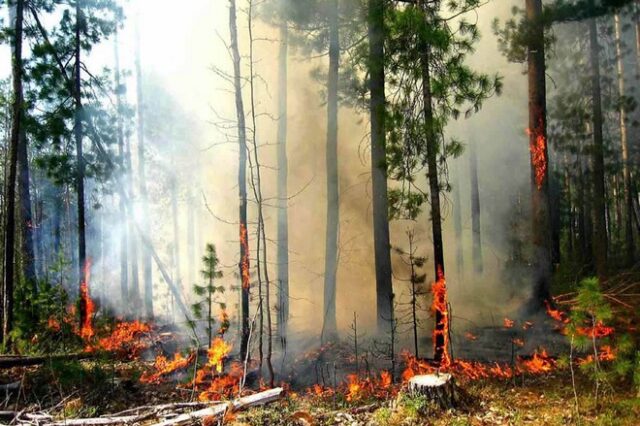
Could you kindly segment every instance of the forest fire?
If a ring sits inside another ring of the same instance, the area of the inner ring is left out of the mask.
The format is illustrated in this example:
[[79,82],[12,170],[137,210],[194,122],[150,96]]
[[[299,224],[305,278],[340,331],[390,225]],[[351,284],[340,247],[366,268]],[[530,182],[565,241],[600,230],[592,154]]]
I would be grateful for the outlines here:
[[94,303],[90,296],[89,289],[91,262],[88,258],[84,265],[83,272],[83,278],[80,287],[80,307],[82,314],[82,322],[80,325],[80,335],[83,339],[87,340],[91,338],[95,335],[95,331],[93,327],[93,316],[95,309]]
[[151,383],[156,384],[161,383],[164,377],[189,366],[195,359],[195,352],[186,357],[179,353],[176,353],[173,360],[170,361],[165,357],[161,355],[156,358],[154,365],[155,373],[146,373],[141,376],[140,381],[143,383]]
[[146,344],[140,340],[141,335],[151,332],[151,328],[148,324],[138,321],[131,322],[121,322],[116,324],[115,328],[109,336],[99,339],[97,345],[88,347],[90,351],[98,349],[113,352],[119,352],[127,357],[131,359],[136,358],[143,350],[147,348]]
[[527,133],[530,137],[530,143],[531,163],[533,167],[535,176],[535,180],[538,190],[541,190],[544,184],[547,172],[547,142],[544,133],[542,119],[540,125],[533,130],[529,129],[528,128]]
[[249,245],[248,234],[246,226],[242,222],[240,225],[240,243],[244,254],[241,260],[242,280],[242,285],[243,289],[248,290],[250,286],[250,278],[249,255]]
[[601,338],[609,336],[613,334],[615,330],[613,327],[606,326],[599,320],[594,326],[590,327],[580,327],[576,328],[577,335],[585,336],[591,338]]
[[229,354],[232,348],[231,345],[226,342],[221,338],[216,338],[212,343],[210,348],[208,350],[208,365],[211,367],[215,367],[217,374],[221,373],[223,370],[223,361],[225,357]]
[[438,280],[432,284],[431,290],[433,297],[433,301],[431,307],[432,312],[435,314],[436,324],[433,333],[434,357],[440,368],[447,368],[451,363],[451,359],[449,351],[449,318],[446,282],[442,268],[438,267]]

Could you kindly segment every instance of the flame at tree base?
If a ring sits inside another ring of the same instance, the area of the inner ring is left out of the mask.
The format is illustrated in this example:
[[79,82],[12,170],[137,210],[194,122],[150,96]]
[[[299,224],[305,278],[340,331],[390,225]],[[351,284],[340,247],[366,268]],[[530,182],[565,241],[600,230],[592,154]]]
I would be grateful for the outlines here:
[[451,365],[451,357],[449,351],[449,317],[446,282],[442,267],[438,267],[438,278],[436,282],[432,284],[431,290],[433,297],[431,309],[435,315],[436,323],[433,333],[434,357],[439,367],[445,369]]

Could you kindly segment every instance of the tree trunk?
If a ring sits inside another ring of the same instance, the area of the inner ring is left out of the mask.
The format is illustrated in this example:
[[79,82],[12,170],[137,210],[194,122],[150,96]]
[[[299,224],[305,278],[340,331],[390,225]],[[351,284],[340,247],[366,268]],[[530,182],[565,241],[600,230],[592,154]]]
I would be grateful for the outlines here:
[[369,59],[370,77],[369,81],[370,99],[371,137],[372,206],[376,280],[377,308],[377,331],[380,336],[388,335],[392,326],[392,296],[393,292],[390,250],[391,246],[390,239],[388,209],[388,195],[386,149],[385,114],[384,37],[384,0],[369,0],[368,32],[369,42]]
[[543,26],[539,23],[542,15],[542,0],[526,0],[526,7],[527,19],[533,23],[533,33],[528,51],[529,129],[529,137],[531,168],[532,224],[534,252],[535,284],[531,308],[536,309],[542,306],[544,301],[552,299],[549,291],[552,269],[551,254],[551,211],[550,206],[547,133],[546,93],[544,30]]
[[233,57],[235,98],[239,149],[238,183],[239,193],[239,220],[240,254],[239,271],[241,279],[242,323],[241,358],[246,359],[247,355],[250,324],[249,323],[250,270],[247,218],[247,180],[246,175],[247,153],[246,124],[242,91],[241,60],[238,41],[236,10],[236,0],[229,0],[230,6],[229,24],[230,28],[230,46]]
[[16,224],[15,223],[15,212],[17,168],[19,147],[23,133],[24,115],[23,82],[23,58],[22,53],[24,13],[24,0],[17,0],[15,6],[14,33],[12,59],[13,101],[11,107],[12,120],[11,125],[11,135],[9,150],[8,171],[5,184],[5,216],[4,275],[2,309],[2,326],[1,335],[3,342],[7,342],[8,337],[13,325],[14,266]]
[[593,187],[592,198],[593,214],[593,253],[597,275],[601,280],[606,278],[607,272],[607,237],[605,203],[604,155],[603,136],[603,124],[600,77],[600,65],[597,22],[595,18],[589,22],[590,45],[590,57],[592,77],[592,114],[593,126],[592,169]]
[[278,186],[277,190],[278,204],[277,225],[277,237],[278,290],[278,327],[277,331],[282,349],[286,350],[287,331],[289,316],[289,263],[288,230],[288,162],[287,154],[288,103],[288,23],[285,18],[286,12],[286,2],[281,0],[280,4],[281,12],[279,64],[279,111],[278,134]]
[[187,275],[188,283],[192,283],[196,282],[196,266],[195,262],[196,258],[195,233],[195,198],[193,194],[193,186],[195,182],[193,178],[191,178],[188,190],[187,211],[187,221],[186,225],[187,233],[187,251],[188,273]]
[[[427,176],[429,184],[432,230],[434,265],[434,272],[437,282],[444,283],[445,272],[442,227],[438,162],[439,146],[438,135],[434,128],[434,118],[430,80],[430,46],[425,43],[420,49],[422,53],[421,58],[423,110],[426,135],[426,160],[428,169]],[[450,361],[447,342],[448,338],[448,316],[446,310],[436,309],[435,314],[434,342],[434,358],[437,364],[442,366]],[[428,6],[424,5],[425,21],[426,26],[430,25],[429,21],[431,13]],[[446,288],[444,296],[446,297]]]
[[[121,307],[125,312],[129,313],[131,309],[128,278],[129,274],[128,265],[128,255],[127,208],[124,198],[120,196],[119,203],[120,220],[125,225],[121,226],[120,243],[120,283],[122,303]],[[115,76],[116,105],[117,109],[117,122],[116,120],[117,134],[118,154],[122,171],[126,170],[126,163],[124,141],[124,133],[122,115],[122,103],[120,73],[120,68],[119,49],[118,44],[119,40],[117,27],[114,38]]]
[[[75,117],[74,130],[76,146],[76,158],[78,170],[76,172],[76,189],[78,200],[77,204],[78,212],[78,270],[79,294],[82,294],[82,288],[84,280],[84,270],[87,260],[85,211],[84,198],[84,171],[85,169],[84,158],[82,151],[82,141],[84,137],[82,126],[83,117],[84,113],[82,105],[82,94],[81,90],[82,86],[82,64],[80,56],[81,49],[80,42],[81,44],[80,36],[82,24],[84,17],[81,7],[81,1],[76,1],[75,46],[74,85],[73,95],[75,100]],[[81,296],[80,301],[80,324],[85,324],[87,312],[87,306],[85,298]]]
[[327,185],[327,202],[325,250],[324,303],[324,317],[321,340],[324,342],[334,340],[337,336],[336,309],[337,252],[338,248],[339,216],[339,186],[337,149],[338,145],[338,92],[340,49],[339,26],[339,0],[330,0],[328,21],[329,25],[329,56],[327,120],[326,161]]
[[624,60],[622,50],[622,32],[620,19],[620,15],[616,14],[614,18],[615,22],[615,30],[617,65],[618,91],[620,107],[620,137],[623,174],[624,221],[625,260],[626,266],[631,266],[634,262],[635,248],[633,234],[633,201],[631,185],[627,128],[627,113],[625,103],[622,101],[626,95],[625,91]]
[[476,141],[470,143],[470,164],[471,186],[471,200],[472,224],[473,246],[473,258],[474,270],[477,274],[481,274],[483,271],[482,244],[481,235],[481,215],[479,190],[478,167],[477,152]]
[[464,282],[463,276],[464,270],[463,238],[462,227],[462,206],[461,197],[460,174],[459,168],[456,162],[454,175],[453,192],[454,199],[453,202],[453,210],[454,228],[456,243],[456,261],[457,277],[459,282]]
[[173,228],[173,248],[172,252],[173,266],[173,282],[183,291],[182,284],[180,262],[180,238],[178,200],[177,176],[175,174],[170,177],[171,205]]
[[[143,87],[141,59],[139,26],[136,21],[135,48],[135,62],[136,76],[137,118],[138,162],[138,170],[140,199],[143,217],[142,224],[142,231],[148,239],[150,236],[150,222],[147,186],[146,181],[145,158],[144,112],[145,108],[143,96]],[[144,300],[146,317],[152,319],[154,315],[153,298],[152,263],[152,255],[144,244],[140,254],[143,270],[145,299]]]
[[34,230],[34,220],[32,210],[30,183],[30,176],[28,154],[28,141],[22,128],[21,142],[18,146],[18,188],[20,203],[20,223],[21,239],[20,243],[21,249],[21,276],[24,281],[24,285],[29,286],[31,291],[35,292],[37,285],[37,275],[35,267]]

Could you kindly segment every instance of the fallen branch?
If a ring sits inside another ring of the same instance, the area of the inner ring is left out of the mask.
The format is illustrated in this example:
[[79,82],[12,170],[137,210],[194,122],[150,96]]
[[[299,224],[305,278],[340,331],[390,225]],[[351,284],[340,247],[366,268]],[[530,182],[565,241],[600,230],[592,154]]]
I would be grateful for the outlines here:
[[220,404],[209,408],[178,416],[155,424],[154,426],[177,426],[189,424],[195,420],[201,420],[205,418],[218,418],[223,417],[229,409],[233,412],[238,411],[256,406],[267,404],[277,400],[281,398],[283,392],[283,388],[276,388],[238,399],[232,402]]

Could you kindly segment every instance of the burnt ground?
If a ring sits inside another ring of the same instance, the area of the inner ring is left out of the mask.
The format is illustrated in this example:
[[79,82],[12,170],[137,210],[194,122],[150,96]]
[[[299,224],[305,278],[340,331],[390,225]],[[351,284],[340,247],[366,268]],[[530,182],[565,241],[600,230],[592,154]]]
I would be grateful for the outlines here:
[[[224,424],[240,426],[253,425],[379,425],[383,426],[418,425],[556,425],[575,424],[618,425],[638,425],[640,416],[640,400],[629,383],[619,382],[604,383],[601,387],[596,401],[592,380],[576,370],[577,409],[570,371],[564,367],[548,374],[535,376],[526,375],[507,380],[489,379],[470,381],[459,379],[460,385],[469,395],[470,405],[465,410],[445,412],[403,392],[400,384],[392,394],[364,393],[350,402],[341,391],[320,397],[306,391],[288,391],[284,399],[263,408],[256,408],[227,419]],[[64,363],[2,371],[0,379],[4,383],[20,380],[22,384],[20,392],[4,395],[0,411],[46,411],[60,418],[94,417],[144,405],[192,401],[198,397],[187,384],[189,374],[172,377],[177,382],[149,385],[141,384],[137,378],[150,364],[139,361],[126,363],[100,360]],[[9,419],[5,418],[0,421],[8,423]]]

